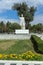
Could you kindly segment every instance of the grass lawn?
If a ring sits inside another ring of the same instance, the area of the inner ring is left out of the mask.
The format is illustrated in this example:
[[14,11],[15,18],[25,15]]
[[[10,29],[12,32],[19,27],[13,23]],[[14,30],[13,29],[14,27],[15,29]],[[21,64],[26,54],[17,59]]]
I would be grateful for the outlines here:
[[33,46],[31,40],[3,40],[5,41],[0,41],[0,53],[10,54],[13,53],[19,54],[23,53],[27,51],[33,51],[34,52]]
[[[36,53],[34,50],[33,45],[31,41],[32,40],[4,40],[0,41],[0,53],[3,54],[14,54],[14,53],[18,55],[24,53],[28,51],[32,51],[32,52]],[[43,60],[43,55],[41,53],[42,58],[40,59]]]

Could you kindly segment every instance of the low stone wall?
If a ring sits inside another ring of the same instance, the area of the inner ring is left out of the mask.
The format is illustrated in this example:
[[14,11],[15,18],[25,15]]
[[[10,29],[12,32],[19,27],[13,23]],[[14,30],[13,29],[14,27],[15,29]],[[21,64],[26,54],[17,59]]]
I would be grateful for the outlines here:
[[21,40],[26,39],[30,39],[31,37],[31,35],[35,35],[39,37],[43,40],[43,34],[38,34],[32,33],[30,34],[0,34],[0,40],[8,40],[17,39]]
[[23,35],[25,34],[21,35],[17,34],[18,35],[12,34],[0,34],[0,40],[8,40],[17,39],[21,40],[26,39],[30,39],[30,35],[25,35],[27,34]]

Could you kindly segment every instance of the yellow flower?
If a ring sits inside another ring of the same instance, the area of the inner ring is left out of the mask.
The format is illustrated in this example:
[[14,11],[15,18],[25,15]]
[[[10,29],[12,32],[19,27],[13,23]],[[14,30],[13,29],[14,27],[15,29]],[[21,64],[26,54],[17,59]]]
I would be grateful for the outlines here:
[[19,58],[17,56],[14,58]]
[[31,58],[33,57],[32,55]]
[[4,53],[4,58],[8,58],[10,56],[5,54]]
[[25,55],[22,54],[21,56],[23,57]]
[[32,54],[32,56],[35,56],[35,54]]
[[3,56],[2,53],[1,55],[0,53],[0,60]]
[[27,56],[25,57],[27,58],[31,58],[31,56],[29,55]]
[[9,58],[22,60],[26,60],[27,59],[28,60],[34,58],[40,57],[40,54],[36,54],[31,51],[29,51],[27,52],[19,55],[13,54],[8,54],[10,55],[4,54],[0,54],[0,59],[6,58],[5,59]]
[[21,55],[18,56],[21,57]]
[[15,58],[16,56],[16,54],[10,54],[10,58]]
[[32,55],[28,55],[29,59],[31,56]]

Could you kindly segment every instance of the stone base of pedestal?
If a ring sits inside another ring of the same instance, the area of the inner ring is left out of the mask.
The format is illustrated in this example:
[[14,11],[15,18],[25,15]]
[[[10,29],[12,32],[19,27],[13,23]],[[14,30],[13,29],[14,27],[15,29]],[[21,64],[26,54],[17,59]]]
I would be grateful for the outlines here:
[[24,30],[20,29],[16,29],[15,32],[15,34],[29,34],[29,30],[28,29]]

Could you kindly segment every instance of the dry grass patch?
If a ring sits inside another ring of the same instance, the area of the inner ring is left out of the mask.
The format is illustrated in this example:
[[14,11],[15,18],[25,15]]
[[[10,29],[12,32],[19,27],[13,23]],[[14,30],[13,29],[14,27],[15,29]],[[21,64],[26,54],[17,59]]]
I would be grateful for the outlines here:
[[16,43],[16,40],[7,40],[3,41],[0,41],[0,47],[2,50],[6,50],[14,44]]

